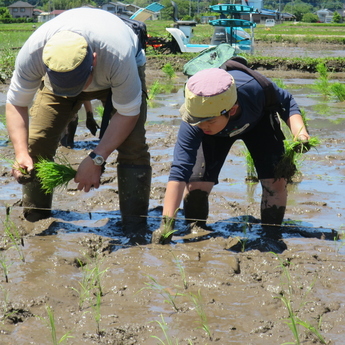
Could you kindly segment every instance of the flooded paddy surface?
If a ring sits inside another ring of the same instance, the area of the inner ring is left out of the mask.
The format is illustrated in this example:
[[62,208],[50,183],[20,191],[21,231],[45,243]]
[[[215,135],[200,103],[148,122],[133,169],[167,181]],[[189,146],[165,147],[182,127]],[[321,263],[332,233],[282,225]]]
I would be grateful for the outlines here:
[[[259,184],[246,184],[246,166],[241,143],[236,143],[229,155],[216,187],[210,197],[209,231],[192,234],[188,232],[180,210],[172,245],[150,245],[150,233],[159,227],[162,203],[179,122],[178,110],[183,101],[182,88],[186,78],[180,74],[173,80],[174,87],[172,93],[156,95],[148,111],[147,136],[152,158],[153,175],[148,226],[147,243],[136,245],[122,232],[118,203],[115,160],[116,152],[110,156],[100,189],[85,193],[77,191],[73,182],[64,190],[57,191],[54,195],[52,218],[30,224],[22,219],[20,206],[21,188],[11,177],[9,164],[2,160],[0,182],[0,211],[2,234],[6,224],[6,206],[12,206],[10,220],[23,236],[23,245],[14,246],[7,236],[2,235],[0,259],[3,268],[8,268],[8,283],[0,270],[0,315],[3,321],[0,325],[0,344],[53,344],[47,309],[49,305],[55,317],[54,324],[58,339],[70,332],[66,344],[128,344],[153,345],[162,343],[157,337],[167,344],[274,345],[297,341],[286,322],[290,320],[285,301],[289,301],[294,315],[302,322],[316,328],[321,335],[317,339],[317,332],[298,325],[298,337],[302,344],[321,344],[321,336],[327,344],[343,344],[344,324],[344,248],[342,240],[336,240],[345,230],[344,178],[345,174],[345,106],[334,99],[327,99],[312,88],[314,81],[312,76],[291,78],[271,72],[269,77],[281,79],[300,105],[306,112],[310,134],[322,140],[320,146],[304,155],[299,167],[301,174],[300,180],[290,185],[288,203],[284,220],[283,237],[287,249],[278,255],[254,246],[260,239],[259,209],[261,190]],[[98,142],[85,127],[85,115],[82,109],[74,149],[59,148],[59,153],[76,166]],[[13,159],[13,151],[7,140],[5,128],[0,126],[0,156]],[[162,72],[147,70],[148,85],[157,79],[163,84],[168,83]],[[0,114],[4,114],[4,93],[0,94]],[[233,241],[240,241],[236,251],[231,249]]]

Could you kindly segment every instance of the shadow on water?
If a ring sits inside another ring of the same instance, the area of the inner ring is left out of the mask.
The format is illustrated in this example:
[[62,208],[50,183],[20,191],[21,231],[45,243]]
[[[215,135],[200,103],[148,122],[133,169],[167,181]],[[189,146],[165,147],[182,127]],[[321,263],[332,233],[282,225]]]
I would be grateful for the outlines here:
[[[267,227],[262,226],[259,219],[249,215],[234,217],[208,224],[202,228],[198,227],[192,227],[184,219],[184,215],[181,209],[177,215],[175,226],[176,231],[172,239],[172,246],[181,243],[185,243],[200,242],[212,239],[224,239],[224,249],[236,252],[242,252],[256,249],[263,252],[271,251],[276,253],[280,253],[287,249],[283,239],[294,238],[313,238],[331,241],[338,239],[338,235],[335,230],[323,228],[319,229],[313,228],[311,223],[285,221],[282,226],[274,226],[270,227],[270,233],[266,236]],[[123,232],[120,212],[116,211],[81,212],[65,211],[56,209],[52,213],[52,219],[54,219],[47,228],[37,235],[42,236],[55,235],[59,233],[71,234],[72,233],[79,233],[92,234],[106,237],[111,239],[112,250],[115,251],[124,247],[135,245],[143,245],[151,243],[151,236],[153,231],[159,228],[161,220],[162,210],[161,206],[149,210],[147,221],[147,230],[139,242],[127,234]]]

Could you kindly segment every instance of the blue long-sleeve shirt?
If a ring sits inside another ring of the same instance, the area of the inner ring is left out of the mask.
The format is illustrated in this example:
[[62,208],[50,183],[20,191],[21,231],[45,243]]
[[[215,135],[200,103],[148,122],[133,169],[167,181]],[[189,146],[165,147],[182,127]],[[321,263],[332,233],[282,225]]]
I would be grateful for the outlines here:
[[[260,84],[251,76],[244,72],[233,69],[230,73],[234,77],[237,90],[237,101],[241,110],[241,114],[237,119],[229,121],[224,129],[220,132],[215,136],[235,137],[240,134],[250,131],[259,121],[264,116],[265,104],[265,96],[264,91]],[[173,160],[170,172],[169,181],[183,181],[188,182],[195,164],[197,151],[202,141],[203,136],[205,135],[201,129],[182,121],[179,130],[174,150]],[[282,105],[283,111],[280,115],[286,123],[289,117],[295,114],[300,114],[300,110],[296,102],[290,93],[273,83],[274,88],[277,93],[278,99]]]

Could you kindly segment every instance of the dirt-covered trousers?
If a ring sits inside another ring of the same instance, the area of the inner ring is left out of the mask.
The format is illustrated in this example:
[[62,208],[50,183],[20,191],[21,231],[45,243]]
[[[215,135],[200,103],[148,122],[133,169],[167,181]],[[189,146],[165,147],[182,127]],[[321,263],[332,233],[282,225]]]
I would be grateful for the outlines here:
[[[57,96],[47,89],[42,82],[33,105],[30,110],[29,143],[29,152],[35,161],[38,157],[53,159],[60,142],[61,136],[69,122],[73,119],[75,114],[79,111],[84,101],[97,99],[105,103],[108,94],[110,89],[91,92],[83,92],[75,97],[63,97]],[[117,162],[121,164],[150,165],[150,155],[148,151],[148,146],[146,142],[146,135],[145,124],[147,117],[147,110],[145,74],[145,65],[138,68],[142,86],[143,92],[139,118],[134,129],[124,142],[117,148],[118,153]]]

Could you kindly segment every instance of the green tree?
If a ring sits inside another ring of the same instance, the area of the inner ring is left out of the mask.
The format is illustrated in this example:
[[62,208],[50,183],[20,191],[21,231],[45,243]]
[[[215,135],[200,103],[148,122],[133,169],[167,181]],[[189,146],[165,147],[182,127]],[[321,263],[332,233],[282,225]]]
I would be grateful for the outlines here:
[[335,23],[340,23],[342,22],[342,18],[340,14],[338,13],[340,12],[335,11],[333,15],[332,22]]
[[343,2],[345,1],[333,0],[325,0],[327,1],[322,1],[322,8],[327,9],[331,11],[333,11],[338,10],[343,8]]
[[284,12],[287,12],[292,14],[295,15],[297,21],[301,21],[304,14],[308,13],[312,13],[314,9],[314,7],[310,4],[303,2],[300,0],[294,0],[296,1],[292,1],[286,4],[284,8]]
[[0,19],[5,18],[11,18],[11,16],[9,12],[8,8],[4,7],[0,7]]
[[310,23],[314,23],[318,22],[319,19],[317,15],[312,13],[305,13],[303,16],[301,21],[303,22]]

